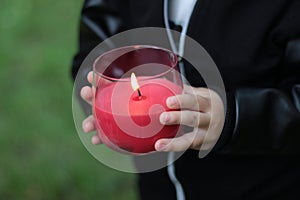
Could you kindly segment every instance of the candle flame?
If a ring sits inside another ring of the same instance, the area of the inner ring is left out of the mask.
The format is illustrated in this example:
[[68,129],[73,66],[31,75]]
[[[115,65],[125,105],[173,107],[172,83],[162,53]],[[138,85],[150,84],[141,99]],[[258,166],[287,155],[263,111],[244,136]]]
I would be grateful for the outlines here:
[[139,85],[136,77],[134,73],[132,73],[131,76],[131,85],[134,91],[138,90],[139,89]]

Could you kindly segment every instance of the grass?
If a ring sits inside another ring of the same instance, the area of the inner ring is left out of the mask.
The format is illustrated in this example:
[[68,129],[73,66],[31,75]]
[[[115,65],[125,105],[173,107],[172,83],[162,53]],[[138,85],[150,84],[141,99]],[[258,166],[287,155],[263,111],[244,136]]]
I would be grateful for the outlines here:
[[77,45],[78,21],[82,2],[69,0],[59,1],[41,0],[1,0],[0,13],[0,31],[1,35],[0,52],[0,89],[1,93],[0,102],[0,199],[73,199],[136,199],[135,176],[110,169],[99,162],[90,155],[82,144],[75,129],[72,117],[72,82],[70,76],[70,69],[72,57],[76,51]]

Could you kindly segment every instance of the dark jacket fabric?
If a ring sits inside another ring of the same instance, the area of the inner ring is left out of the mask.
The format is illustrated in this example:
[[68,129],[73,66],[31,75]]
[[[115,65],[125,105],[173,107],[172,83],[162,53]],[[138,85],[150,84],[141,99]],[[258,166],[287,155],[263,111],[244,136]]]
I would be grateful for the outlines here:
[[[225,127],[218,142],[213,151],[205,159],[199,159],[196,151],[188,150],[175,164],[178,178],[182,183],[186,193],[187,199],[228,199],[273,199],[277,198],[292,199],[300,199],[298,189],[300,185],[300,164],[298,164],[300,155],[300,0],[295,0],[199,0],[192,15],[187,35],[199,42],[208,52],[218,66],[225,84],[228,98],[228,107],[226,116]],[[164,27],[163,18],[163,1],[133,0],[87,0],[84,4],[80,24],[80,35],[79,52],[74,58],[72,72],[74,79],[84,58],[95,46],[108,37],[125,30],[141,27]],[[146,199],[170,199],[175,198],[175,192],[166,174],[166,168],[155,172],[139,175],[141,198]],[[194,86],[199,86],[200,82],[193,68],[186,66],[185,70],[189,81]]]

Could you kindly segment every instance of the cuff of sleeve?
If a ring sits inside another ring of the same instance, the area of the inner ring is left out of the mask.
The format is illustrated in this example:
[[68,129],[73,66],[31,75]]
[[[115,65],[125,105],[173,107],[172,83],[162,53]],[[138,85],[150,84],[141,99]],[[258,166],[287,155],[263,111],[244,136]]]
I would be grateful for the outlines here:
[[212,148],[211,153],[215,153],[218,152],[222,153],[222,151],[226,145],[230,140],[233,134],[234,128],[235,128],[236,114],[236,106],[234,94],[231,92],[227,92],[226,95],[226,111],[225,122],[222,131],[218,140],[214,147]]

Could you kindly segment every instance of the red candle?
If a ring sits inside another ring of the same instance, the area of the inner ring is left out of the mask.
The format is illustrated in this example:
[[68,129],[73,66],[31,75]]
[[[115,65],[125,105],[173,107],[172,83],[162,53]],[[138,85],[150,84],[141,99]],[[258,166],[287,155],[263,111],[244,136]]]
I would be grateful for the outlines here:
[[140,77],[139,82],[140,86],[138,86],[141,93],[140,96],[137,90],[132,90],[132,85],[130,81],[113,82],[105,85],[98,88],[95,95],[94,108],[94,114],[99,135],[104,144],[115,150],[123,150],[134,153],[147,153],[155,150],[154,145],[157,140],[161,138],[171,138],[175,137],[179,130],[179,125],[165,126],[160,124],[159,119],[160,114],[165,111],[170,111],[166,105],[166,99],[171,96],[177,95],[182,93],[182,89],[173,83],[165,79],[148,79],[145,77]]

